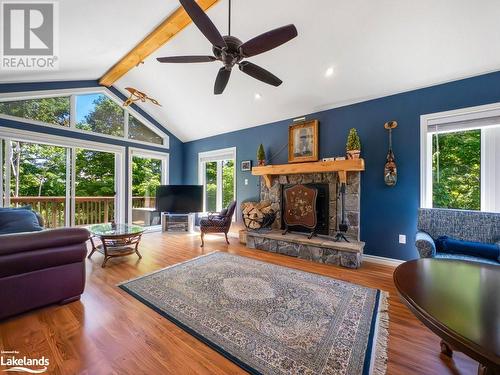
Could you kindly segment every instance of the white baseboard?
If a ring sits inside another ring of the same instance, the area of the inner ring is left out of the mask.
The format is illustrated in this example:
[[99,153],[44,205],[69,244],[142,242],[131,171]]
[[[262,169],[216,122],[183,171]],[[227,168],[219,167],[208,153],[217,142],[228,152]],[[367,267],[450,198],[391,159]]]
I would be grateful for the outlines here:
[[391,266],[396,267],[401,264],[405,262],[406,261],[390,258],[377,256],[364,254],[363,257],[363,261],[379,264]]

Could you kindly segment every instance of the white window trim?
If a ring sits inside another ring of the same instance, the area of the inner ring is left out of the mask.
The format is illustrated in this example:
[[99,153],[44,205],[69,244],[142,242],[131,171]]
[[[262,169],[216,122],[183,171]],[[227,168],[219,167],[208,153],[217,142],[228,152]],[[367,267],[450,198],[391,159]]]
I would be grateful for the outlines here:
[[[159,159],[162,161],[162,172],[161,181],[162,185],[169,185],[169,154],[136,148],[130,147],[128,154],[128,184],[129,188],[128,191],[128,223],[132,225],[132,185],[133,181],[132,172],[132,160],[134,156],[146,158],[150,158]],[[161,230],[161,223],[160,225],[147,228],[147,231],[154,231]]]
[[[205,187],[206,167],[206,162],[211,162],[231,159],[234,160],[234,196],[236,200],[237,182],[237,148],[235,147],[221,149],[208,151],[198,153],[198,183]],[[222,178],[221,163],[217,163],[217,191],[222,191]],[[221,197],[217,194],[216,203],[217,210],[222,209],[222,202]],[[206,205],[205,198],[205,191],[203,194],[203,208],[205,209]]]
[[[423,115],[420,118],[420,207],[425,208],[432,208],[432,193],[433,189],[432,182],[432,148],[428,146],[432,141],[432,136],[433,132],[428,130],[430,127],[473,120],[500,116],[500,103],[496,103],[485,105],[472,107]],[[500,211],[500,202],[496,202],[495,197],[495,192],[500,186],[500,176],[496,175],[495,171],[497,170],[496,162],[499,158],[492,155],[486,155],[485,146],[487,142],[493,142],[482,135],[481,140],[481,211]],[[465,126],[463,130],[470,130],[482,128],[484,133],[485,129],[481,126]],[[496,176],[494,181],[484,182],[483,177],[492,175]],[[500,151],[496,149],[497,156]]]
[[[0,94],[0,102],[6,102],[20,100],[24,100],[59,97],[70,97],[70,126],[66,127],[34,120],[17,117],[4,114],[0,114],[0,119],[4,119],[26,123],[34,125],[60,129],[77,133],[90,134],[100,137],[114,139],[134,144],[142,144],[156,147],[169,149],[170,145],[170,137],[147,120],[137,111],[130,106],[125,108],[122,107],[123,101],[116,95],[108,89],[104,87],[91,87],[87,88],[82,88],[32,91],[26,92],[4,93]],[[79,129],[76,128],[75,120],[76,110],[76,95],[86,95],[87,94],[104,94],[112,100],[124,110],[124,137],[118,136],[110,135]],[[163,145],[128,138],[128,112],[136,118],[152,131],[163,139]]]
[[[116,210],[115,216],[117,221],[123,223],[125,220],[125,147],[90,141],[76,139],[53,135],[37,133],[24,130],[8,128],[0,126],[0,138],[7,141],[5,160],[10,160],[10,156],[6,154],[11,152],[9,144],[10,140],[23,141],[33,143],[64,147],[69,148],[73,156],[76,148],[83,148],[98,151],[115,153],[115,182],[116,200],[115,204]],[[74,206],[75,193],[74,189],[75,173],[75,158],[72,157],[71,180],[70,187],[67,186],[67,194],[71,188],[72,205]],[[10,190],[10,168],[5,168],[5,193]],[[5,207],[10,205],[10,198],[8,194],[5,194]],[[71,225],[74,225],[74,215],[71,215]],[[65,209],[69,210],[69,205],[67,204]]]

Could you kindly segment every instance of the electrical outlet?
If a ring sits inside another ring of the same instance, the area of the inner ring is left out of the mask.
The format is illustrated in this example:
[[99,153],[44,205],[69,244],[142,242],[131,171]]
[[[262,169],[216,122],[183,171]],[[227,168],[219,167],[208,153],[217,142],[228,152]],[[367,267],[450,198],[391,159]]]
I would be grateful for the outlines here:
[[244,179],[244,185],[248,185],[248,179]]
[[400,234],[399,237],[399,243],[402,244],[406,244],[406,235]]

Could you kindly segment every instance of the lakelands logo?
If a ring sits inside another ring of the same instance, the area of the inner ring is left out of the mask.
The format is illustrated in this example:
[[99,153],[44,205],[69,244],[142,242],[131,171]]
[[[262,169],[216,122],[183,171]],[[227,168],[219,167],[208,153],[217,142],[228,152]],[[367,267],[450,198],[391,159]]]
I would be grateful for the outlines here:
[[0,351],[0,367],[7,367],[2,372],[22,372],[34,374],[38,374],[45,373],[48,369],[49,364],[49,359],[44,356],[37,358],[30,358],[26,356],[20,357],[16,357],[20,353],[17,351]]
[[0,68],[7,70],[53,70],[58,69],[58,3],[54,1],[17,1],[1,0],[2,39],[2,51],[0,63]]

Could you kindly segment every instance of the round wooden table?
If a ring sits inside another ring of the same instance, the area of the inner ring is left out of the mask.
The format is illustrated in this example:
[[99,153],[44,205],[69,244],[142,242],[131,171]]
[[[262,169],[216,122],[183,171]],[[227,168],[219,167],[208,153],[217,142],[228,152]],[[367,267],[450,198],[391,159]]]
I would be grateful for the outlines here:
[[397,267],[394,273],[394,279],[395,285],[403,301],[421,322],[442,339],[441,344],[441,351],[451,357],[454,350],[462,352],[479,362],[478,374],[500,374],[500,266],[455,260],[439,259],[419,259],[404,263]]

